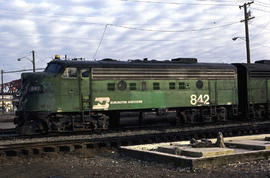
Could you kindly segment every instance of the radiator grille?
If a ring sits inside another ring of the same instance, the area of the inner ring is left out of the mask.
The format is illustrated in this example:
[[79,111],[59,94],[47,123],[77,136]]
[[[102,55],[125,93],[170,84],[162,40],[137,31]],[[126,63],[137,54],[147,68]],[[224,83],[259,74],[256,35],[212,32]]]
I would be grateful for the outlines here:
[[250,77],[257,78],[270,78],[270,71],[254,71],[250,72]]
[[128,79],[138,79],[142,80],[153,79],[208,79],[235,79],[236,77],[236,72],[232,69],[160,69],[138,68],[93,68],[92,73],[92,79],[97,80],[108,80],[113,79],[117,80]]

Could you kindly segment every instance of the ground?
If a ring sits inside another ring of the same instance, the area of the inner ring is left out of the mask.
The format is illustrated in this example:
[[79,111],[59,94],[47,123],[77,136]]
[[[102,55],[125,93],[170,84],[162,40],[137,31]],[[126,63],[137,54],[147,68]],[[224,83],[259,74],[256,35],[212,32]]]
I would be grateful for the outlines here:
[[45,178],[66,178],[93,177],[183,177],[220,177],[218,178],[227,177],[270,177],[270,160],[252,161],[254,162],[240,163],[232,164],[213,169],[206,169],[194,170],[182,169],[171,164],[160,164],[156,162],[146,162],[124,156],[115,149],[102,149],[100,150],[91,150],[91,152],[85,153],[56,154],[56,153],[31,157],[19,158],[10,158],[5,160],[1,160],[0,165],[0,177],[8,177],[15,178],[19,177],[36,178],[40,177]]

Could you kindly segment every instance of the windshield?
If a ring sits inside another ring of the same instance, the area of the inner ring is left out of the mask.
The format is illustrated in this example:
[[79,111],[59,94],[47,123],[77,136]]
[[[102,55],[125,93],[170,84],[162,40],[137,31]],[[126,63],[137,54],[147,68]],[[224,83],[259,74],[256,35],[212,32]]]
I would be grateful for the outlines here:
[[45,72],[54,73],[60,73],[62,68],[62,65],[51,63],[53,64],[49,64],[45,70]]

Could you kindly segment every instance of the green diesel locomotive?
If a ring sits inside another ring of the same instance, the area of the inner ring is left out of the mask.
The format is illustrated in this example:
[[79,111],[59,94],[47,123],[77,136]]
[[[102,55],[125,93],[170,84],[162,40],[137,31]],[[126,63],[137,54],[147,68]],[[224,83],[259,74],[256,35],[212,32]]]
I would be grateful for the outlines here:
[[232,64],[237,67],[238,75],[238,85],[239,115],[243,119],[251,119],[256,120],[269,119],[270,113],[270,61],[266,60],[257,61],[252,64]]
[[21,131],[25,134],[32,132],[57,132],[83,130],[102,129],[118,126],[121,112],[139,112],[140,120],[144,113],[156,111],[157,115],[173,112],[177,113],[175,123],[191,123],[224,121],[235,118],[239,116],[239,94],[238,87],[239,83],[237,76],[237,66],[229,64],[196,63],[196,59],[175,59],[171,61],[129,61],[123,62],[112,60],[91,61],[63,60],[56,59],[48,63],[44,72],[30,73],[23,73],[21,78],[22,85],[19,104],[16,118],[14,122]]

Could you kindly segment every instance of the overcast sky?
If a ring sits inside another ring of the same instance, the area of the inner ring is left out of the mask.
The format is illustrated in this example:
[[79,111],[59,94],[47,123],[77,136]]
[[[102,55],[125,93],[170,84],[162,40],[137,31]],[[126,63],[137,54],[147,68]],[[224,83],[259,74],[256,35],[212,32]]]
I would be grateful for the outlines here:
[[[121,60],[148,58],[162,60],[180,57],[195,57],[200,62],[219,62],[223,63],[246,62],[245,33],[244,24],[239,21],[243,19],[243,9],[239,9],[239,5],[249,1],[237,0],[154,0],[0,0],[0,69],[7,71],[26,69],[32,69],[32,63],[26,60],[32,58],[31,51],[36,50],[36,68],[44,68],[56,53],[63,58],[65,54],[70,58],[81,57],[87,60],[110,58]],[[270,59],[270,0],[256,0],[248,9],[255,18],[249,21],[251,56],[251,62],[264,59]],[[20,78],[20,73],[5,74],[5,82]],[[235,41],[232,41],[232,37],[243,37]],[[22,57],[27,57],[20,62],[16,60]]]

